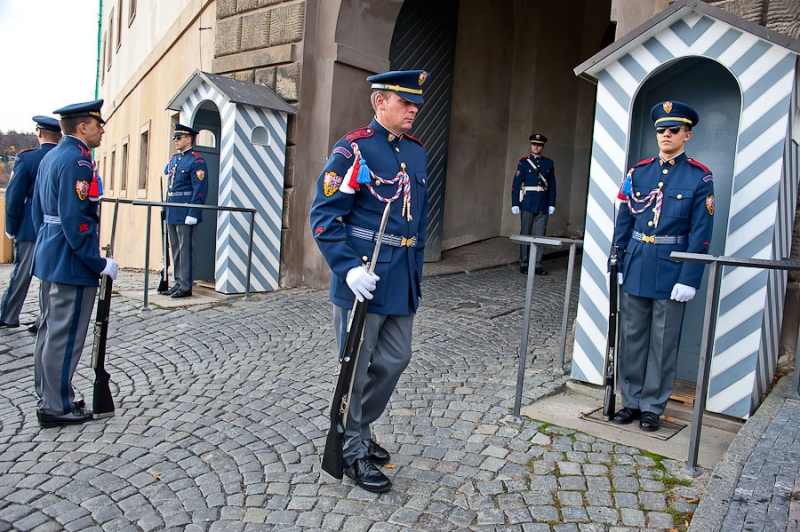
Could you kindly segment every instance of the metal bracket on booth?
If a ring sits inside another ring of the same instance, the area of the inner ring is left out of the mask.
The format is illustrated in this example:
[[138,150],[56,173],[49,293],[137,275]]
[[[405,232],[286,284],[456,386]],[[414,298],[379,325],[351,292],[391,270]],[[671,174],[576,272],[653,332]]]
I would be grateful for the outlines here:
[[[729,266],[746,267],[792,271],[800,271],[800,260],[790,259],[772,260],[718,256],[703,254],[680,252],[672,252],[669,257],[675,262],[691,262],[709,264],[708,286],[699,361],[699,366],[693,414],[693,419],[687,464],[685,470],[688,474],[694,477],[700,476],[701,472],[697,467],[703,415],[705,410],[708,389],[715,330],[714,317],[717,311],[721,276],[719,274],[721,266]],[[797,394],[798,390],[796,381],[792,391]],[[798,373],[797,360],[795,370],[795,380]]]
[[[529,245],[529,264],[534,265],[538,245],[558,248],[568,244],[570,248],[566,285],[564,308],[562,316],[561,334],[558,367],[563,371],[567,324],[570,300],[570,296],[576,251],[576,247],[582,244],[582,240],[578,240],[563,238],[523,235],[512,235],[509,239],[522,245]],[[513,415],[515,421],[520,422],[520,415],[522,394],[526,361],[532,298],[535,274],[535,268],[529,267],[527,277],[526,292],[518,374],[515,403]]]

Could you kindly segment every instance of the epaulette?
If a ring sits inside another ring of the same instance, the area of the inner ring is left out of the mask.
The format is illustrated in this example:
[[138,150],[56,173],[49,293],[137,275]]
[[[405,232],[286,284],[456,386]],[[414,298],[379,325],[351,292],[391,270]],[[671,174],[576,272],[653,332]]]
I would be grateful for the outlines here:
[[711,173],[711,170],[707,167],[698,161],[695,160],[687,157],[686,161],[690,164],[701,169],[705,172],[707,173]]
[[410,140],[424,147],[423,143],[418,139],[406,133],[406,134],[403,135]]
[[374,132],[373,128],[369,127],[365,127],[348,132],[343,138],[349,143],[353,142],[359,139],[366,138],[373,136]]
[[30,148],[22,150],[18,152],[17,151],[17,156],[27,152],[35,151],[38,148]]
[[197,158],[202,159],[202,157],[199,153],[195,151],[191,151],[190,154]]
[[521,157],[519,160],[519,162],[524,162],[529,158],[527,157]]
[[542,159],[546,160],[551,161],[551,159],[545,156],[541,156]]
[[632,168],[634,168],[648,164],[649,164],[656,160],[656,156],[653,156],[653,157],[643,160],[635,164]]

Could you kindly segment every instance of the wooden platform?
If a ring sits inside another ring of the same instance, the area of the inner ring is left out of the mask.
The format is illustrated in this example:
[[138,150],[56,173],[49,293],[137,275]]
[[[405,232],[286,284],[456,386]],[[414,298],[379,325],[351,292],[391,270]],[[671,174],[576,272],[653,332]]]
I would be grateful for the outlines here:
[[692,406],[694,404],[696,389],[696,384],[688,381],[676,380],[673,393],[670,397],[670,399],[680,402],[686,405]]
[[661,440],[667,440],[687,426],[687,424],[674,421],[667,421],[663,415],[660,419],[660,427],[658,431],[652,432],[648,432],[642,431],[639,427],[639,422],[635,421],[628,425],[617,425],[603,419],[602,407],[580,416],[585,420],[603,424],[607,426],[611,425],[616,429],[626,432],[632,432],[637,434],[654,438]]

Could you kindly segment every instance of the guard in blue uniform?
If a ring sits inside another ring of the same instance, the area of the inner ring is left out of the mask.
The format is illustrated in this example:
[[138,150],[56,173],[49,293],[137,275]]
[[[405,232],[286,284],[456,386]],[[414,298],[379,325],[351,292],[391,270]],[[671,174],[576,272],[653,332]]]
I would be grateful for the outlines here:
[[[31,267],[35,242],[38,228],[34,228],[31,217],[31,209],[35,183],[39,165],[44,155],[54,148],[61,139],[61,129],[57,120],[48,116],[37,115],[32,118],[36,125],[37,139],[40,145],[38,149],[24,151],[17,155],[9,184],[6,191],[6,236],[14,241],[14,268],[6,291],[3,296],[0,311],[0,328],[15,328],[19,326],[19,317],[31,280]],[[32,332],[36,332],[36,324],[30,327]]]
[[659,419],[674,388],[681,326],[685,303],[693,298],[701,282],[704,264],[670,261],[670,252],[707,253],[712,235],[714,206],[713,178],[711,171],[701,163],[686,156],[683,149],[699,119],[695,110],[680,101],[665,101],[654,106],[651,111],[659,147],[658,155],[640,162],[630,169],[620,188],[619,197],[622,201],[616,221],[613,243],[617,251],[620,290],[619,382],[623,397],[623,407],[611,420],[618,424],[628,424],[639,418],[642,431],[659,430]]
[[[168,163],[165,170],[168,180],[167,203],[197,204],[201,205],[205,203],[208,191],[207,164],[198,152],[194,151],[193,147],[198,131],[181,124],[176,124],[173,139],[177,152]],[[194,226],[202,220],[202,209],[167,208],[166,221],[173,262],[173,270],[174,284],[170,289],[160,293],[175,298],[188,297],[192,295],[193,277],[193,258]]]
[[61,125],[65,138],[42,159],[36,181],[32,210],[33,226],[39,228],[34,254],[33,273],[40,281],[40,322],[34,353],[35,387],[39,398],[37,414],[40,425],[45,428],[61,425],[83,423],[92,419],[92,413],[85,410],[82,401],[75,402],[72,380],[82,353],[93,306],[101,275],[108,275],[115,280],[118,268],[116,261],[100,256],[98,229],[98,205],[100,190],[91,157],[91,150],[101,145],[104,123],[100,111],[104,100],[69,105],[53,112],[61,116]]
[[[315,239],[331,270],[330,296],[334,306],[334,325],[338,346],[343,341],[348,315],[354,304],[354,298],[370,300],[359,362],[355,375],[343,444],[344,472],[366,491],[383,492],[391,489],[391,481],[374,465],[388,463],[390,454],[373,440],[370,425],[381,416],[398,381],[411,359],[411,336],[413,321],[420,299],[424,249],[428,218],[427,155],[421,142],[407,134],[423,101],[423,88],[429,74],[421,70],[389,72],[368,77],[372,89],[371,102],[376,116],[369,126],[350,132],[337,142],[318,180],[316,194],[310,213],[310,225]],[[364,266],[371,258],[386,202],[392,205],[374,274]]]
[[[555,212],[556,192],[556,182],[553,161],[542,154],[547,138],[540,134],[533,134],[529,137],[530,143],[530,155],[519,160],[511,191],[512,213],[516,215],[522,212],[520,235],[531,235],[534,229],[534,236],[545,236],[549,216]],[[530,246],[520,245],[520,272],[527,275]],[[548,275],[542,267],[542,247],[538,245],[535,260],[535,274],[540,275]]]

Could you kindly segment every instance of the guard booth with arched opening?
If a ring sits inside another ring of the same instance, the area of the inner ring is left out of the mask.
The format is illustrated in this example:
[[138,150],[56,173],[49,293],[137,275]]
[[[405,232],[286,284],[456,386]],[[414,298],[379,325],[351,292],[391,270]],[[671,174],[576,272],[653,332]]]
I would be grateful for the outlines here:
[[[180,112],[180,122],[189,125],[214,140],[198,143],[197,149],[208,162],[209,193],[206,205],[256,208],[250,288],[250,292],[269,291],[279,288],[281,238],[283,211],[284,176],[288,115],[297,112],[266,86],[196,71],[172,99],[166,108]],[[248,214],[220,211],[216,214],[206,211],[195,238],[195,279],[204,279],[210,273],[216,291],[228,294],[245,292],[250,221]]]
[[[780,260],[789,256],[797,195],[799,145],[792,138],[792,124],[799,107],[797,58],[800,43],[696,0],[680,0],[575,69],[576,74],[597,83],[594,127],[580,291],[571,378],[601,385],[608,321],[607,263],[618,202],[615,195],[627,170],[637,162],[659,153],[649,113],[651,106],[666,99],[687,102],[699,111],[700,121],[686,149],[688,155],[708,166],[713,171],[716,207],[710,254]],[[745,419],[756,409],[775,372],[787,277],[785,272],[747,268],[723,268],[707,407],[711,411]],[[695,298],[686,305],[679,351],[679,380],[695,383],[705,307],[706,277]]]

